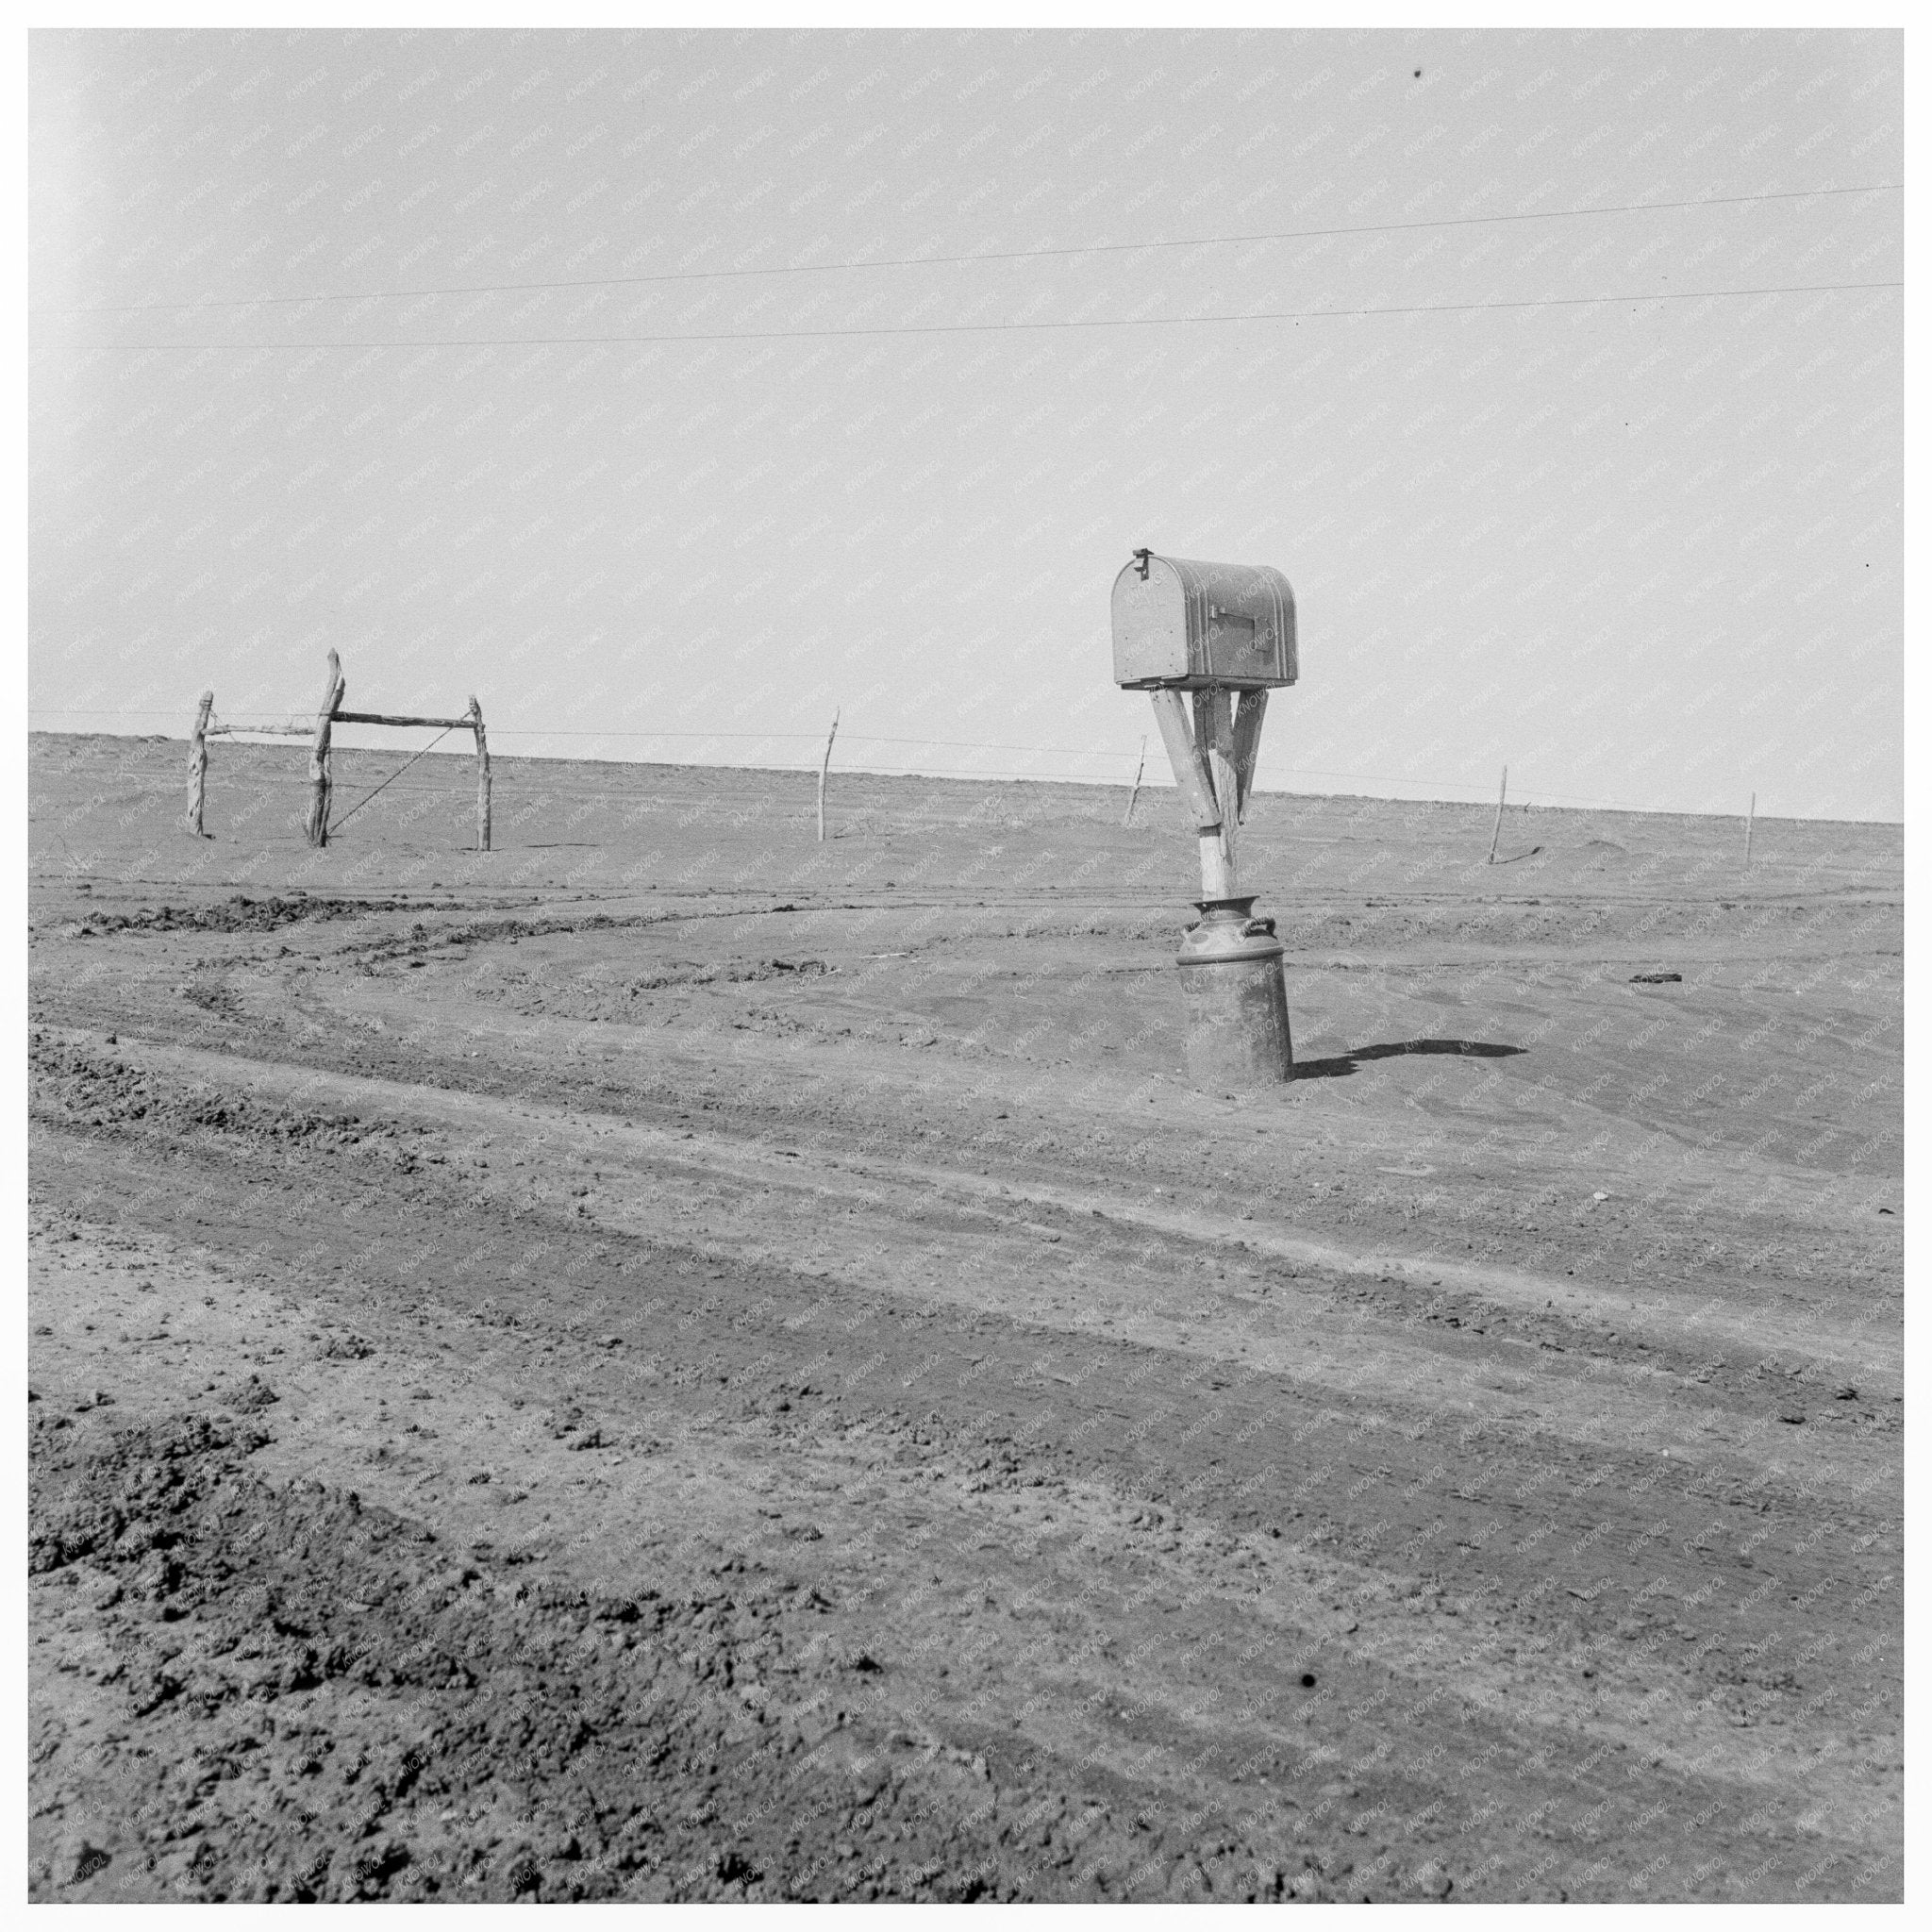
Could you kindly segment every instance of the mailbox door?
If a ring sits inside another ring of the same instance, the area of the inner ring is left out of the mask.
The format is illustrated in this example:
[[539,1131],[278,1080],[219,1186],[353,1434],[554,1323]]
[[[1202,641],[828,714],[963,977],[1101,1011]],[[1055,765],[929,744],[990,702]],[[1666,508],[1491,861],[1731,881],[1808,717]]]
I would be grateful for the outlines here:
[[1116,684],[1129,688],[1184,684],[1191,675],[1189,601],[1180,574],[1165,559],[1150,557],[1144,580],[1137,564],[1129,564],[1114,581],[1111,604]]

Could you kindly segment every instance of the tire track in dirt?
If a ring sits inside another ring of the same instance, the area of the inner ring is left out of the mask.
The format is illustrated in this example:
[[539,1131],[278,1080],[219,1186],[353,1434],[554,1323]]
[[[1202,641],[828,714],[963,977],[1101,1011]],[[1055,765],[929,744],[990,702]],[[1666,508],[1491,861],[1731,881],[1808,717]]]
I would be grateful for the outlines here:
[[[611,1182],[584,1209],[626,1233],[659,1224],[667,1205],[691,1200],[692,1184],[718,1184],[748,1204],[745,1232],[713,1226],[708,1236],[741,1257],[769,1262],[798,1251],[772,1248],[763,1201],[772,1194],[816,1208],[864,1207],[883,1228],[907,1221],[934,1241],[941,1209],[968,1217],[954,1229],[976,1254],[988,1240],[1026,1234],[1051,1244],[1076,1235],[1109,1265],[1121,1252],[1159,1253],[1180,1273],[1202,1272],[1204,1257],[1286,1264],[1327,1278],[1316,1293],[1328,1306],[1338,1281],[1449,1291],[1437,1301],[1468,1303],[1472,1329],[1484,1312],[1555,1315],[1571,1346],[1628,1331],[1700,1362],[1721,1342],[1756,1354],[1801,1354],[1823,1371],[1853,1370],[1879,1402],[1897,1394],[1903,1357],[1894,1335],[1871,1331],[1851,1337],[1841,1317],[1791,1307],[1735,1310],[1714,1300],[1689,1310],[1640,1282],[1595,1283],[1441,1257],[1346,1246],[1239,1213],[1158,1204],[1100,1187],[1077,1188],[1012,1173],[819,1147],[805,1134],[795,1146],[775,1144],[769,1132],[643,1126],[590,1109],[567,1109],[441,1086],[312,1069],[123,1037],[111,1054],[182,1082],[206,1081],[275,1103],[356,1108],[375,1120],[431,1124],[464,1141],[633,1169],[632,1186],[658,1184],[663,1194],[640,1202]],[[836,1258],[851,1266],[877,1232],[871,1229]],[[75,1043],[93,1053],[108,1053],[101,1037],[75,1033]],[[1358,1336],[1333,1365],[1362,1363]],[[1613,1426],[1630,1426],[1628,1409],[1618,1410]]]
[[[1112,1440],[1096,1440],[1093,1446],[1107,1460],[1109,1450],[1116,1458],[1124,1451],[1130,1457],[1135,1441],[1173,1439],[1172,1421],[1175,1419],[1165,1413],[1158,1413],[1150,1418],[1144,1414],[1137,1420],[1116,1416],[1113,1420]],[[1028,1379],[1024,1364],[1018,1365],[1008,1362],[1001,1364],[1004,1374],[998,1377],[984,1374],[970,1383],[975,1392],[972,1406],[974,1414],[980,1413],[989,1400],[998,1394],[1003,1380],[1017,1392]],[[1386,1488],[1391,1478],[1399,1478],[1401,1471],[1384,1467],[1368,1469],[1363,1474],[1384,1496],[1384,1507],[1386,1511]],[[815,1369],[824,1374],[827,1361],[836,1362],[838,1357],[833,1353],[827,1357],[807,1356],[801,1365],[794,1358],[793,1367],[799,1373],[809,1374]],[[746,1345],[769,1345],[782,1332],[778,1326],[767,1324],[755,1332],[755,1342]],[[1588,1536],[1591,1527],[1588,1511],[1576,1516],[1570,1527],[1581,1535]],[[1132,1386],[1131,1375],[1110,1373],[1101,1378],[1103,1387],[1116,1388],[1124,1381]],[[574,1241],[599,1239],[591,1231],[571,1229],[568,1237]],[[869,1364],[867,1380],[875,1388],[878,1384],[878,1369],[885,1364]],[[612,1303],[599,1301],[591,1319],[602,1321]],[[1441,1501],[1440,1495],[1428,1495],[1416,1498],[1423,1509]],[[961,1376],[976,1364],[970,1361],[958,1368],[957,1356],[952,1366],[955,1374]],[[889,1366],[903,1372],[907,1365],[907,1356],[902,1345],[898,1360]],[[1040,1338],[1030,1335],[1024,1339],[1024,1349],[1038,1349]],[[1641,1574],[1654,1577],[1657,1572],[1654,1557]],[[852,1297],[850,1288],[841,1286],[838,1292],[848,1302]],[[1279,1391],[1270,1391],[1270,1407],[1278,1406]],[[1091,1347],[1092,1338],[1083,1338],[1080,1345],[1084,1349]],[[1378,1446],[1387,1448],[1387,1432],[1378,1439]],[[1338,1476],[1353,1473],[1349,1468],[1337,1473]],[[1423,1474],[1419,1465],[1413,1465],[1415,1475]],[[1641,1536],[1641,1527],[1633,1524],[1630,1527]],[[1118,1426],[1123,1420],[1128,1424],[1124,1431]],[[1601,1530],[1603,1519],[1598,1518],[1596,1527]],[[996,1332],[1001,1324],[992,1324],[992,1331]],[[1105,1416],[1104,1407],[1093,1412]],[[1031,1453],[1036,1445],[1029,1442],[1028,1448]],[[1684,1593],[1690,1596],[1696,1593],[1688,1590]],[[687,1308],[681,1320],[692,1311]],[[1071,1361],[1080,1361],[1083,1357],[1075,1357]],[[1430,1486],[1425,1483],[1422,1487],[1426,1491]],[[1210,1507],[1214,1498],[1208,1498]],[[409,1271],[404,1269],[405,1278]],[[754,1299],[753,1306],[760,1305]]]
[[[1043,1728],[1058,1743],[1075,1737],[1084,1747],[1076,1761],[1090,1778],[1122,1757],[1119,1738],[1087,1740],[1096,1707],[1104,1719],[1132,1719],[1132,1746],[1123,1760],[1130,1773],[1138,1759],[1168,1765],[1215,1763],[1226,1774],[1252,1787],[1273,1770],[1277,1798],[1264,1798],[1265,1817],[1279,1819],[1284,1802],[1294,1817],[1345,1816],[1357,1822],[1384,1810],[1402,1815],[1442,1810],[1444,1791],[1415,1785],[1414,1776],[1386,1763],[1389,1739],[1397,1724],[1409,1738],[1433,1709],[1450,1729],[1457,1755],[1476,1755],[1507,1774],[1523,1749],[1520,1708],[1515,1724],[1489,1726],[1479,1713],[1474,1718],[1430,1676],[1432,1668],[1457,1676],[1467,1668],[1466,1645],[1445,1636],[1430,1641],[1427,1624],[1392,1624],[1390,1635],[1397,1649],[1406,1648],[1413,1668],[1395,1676],[1364,1666],[1355,1641],[1334,1641],[1341,1618],[1324,1618],[1326,1628],[1313,1634],[1287,1628],[1276,1641],[1289,1653],[1274,1674],[1281,1677],[1305,1665],[1318,1671],[1325,1689],[1318,1715],[1324,1721],[1307,1757],[1282,1753],[1281,1713],[1314,1702],[1304,1694],[1267,1695],[1253,1661],[1272,1648],[1266,1633],[1279,1610],[1257,1627],[1253,1584],[1232,1608],[1220,1601],[1227,1588],[1224,1539],[1217,1542],[1214,1532],[1184,1534],[1174,1512],[1153,1511],[1161,1554],[1130,1564],[1130,1588],[1115,1601],[1094,1595],[1092,1565],[1097,1557],[1105,1564],[1108,1538],[1101,1537],[1101,1549],[1075,1551],[1076,1568],[1057,1586],[1039,1574],[1040,1550],[1017,1566],[1012,1526],[994,1531],[996,1541],[973,1546],[992,1551],[971,1559],[985,1584],[968,1584],[969,1592],[991,1584],[999,1592],[984,1601],[1011,1607],[1010,1615],[1048,1619],[1049,1639],[1020,1644],[995,1635],[980,1649],[997,1658],[1003,1681],[1024,1664],[1026,1677],[995,1699],[992,1712],[971,1700],[962,1707],[941,1697],[908,1698],[898,1674],[919,1654],[903,1624],[903,1610],[917,1611],[930,1596],[924,1576],[907,1574],[902,1559],[908,1551],[924,1556],[934,1505],[931,1491],[921,1490],[911,1516],[899,1524],[878,1491],[876,1465],[862,1464],[856,1482],[848,1470],[826,1487],[859,1491],[843,1509],[821,1493],[806,1504],[830,1528],[808,1548],[827,1551],[832,1563],[825,1579],[841,1604],[850,1604],[858,1577],[866,1579],[857,1607],[874,1600],[895,1607],[876,1633],[862,1629],[854,1639],[888,1659],[888,1676],[870,1679],[895,1711],[921,1715],[925,1725],[949,1717],[941,1731],[967,1743],[976,1743],[997,1761],[1010,1747],[1010,1734],[995,1712],[1022,1695],[1037,1718],[1051,1715]],[[1439,1590],[1396,1589],[1380,1579],[1370,1589],[1341,1587],[1324,1575],[1319,1590],[1341,1589],[1332,1608],[1349,1613],[1352,1624],[1374,1626],[1379,1614],[1398,1619],[1445,1610],[1449,1618],[1469,1615],[1470,1604],[1443,1603]],[[1610,1757],[1610,1771],[1599,1774],[1589,1768],[1625,1747],[1622,1740],[1604,1737],[1590,1752],[1561,1736],[1562,1712],[1546,1709],[1535,1722],[1554,1732],[1558,1758],[1576,1756],[1584,1768],[1573,1773],[1565,1795],[1580,1805],[1587,1796],[1599,1809],[1618,1794],[1617,1781],[1602,1782],[1622,1767]],[[632,1514],[641,1493],[634,1489],[614,1501],[604,1529],[588,1526],[576,1543],[588,1555],[640,1548]],[[1091,1659],[1124,1646],[1134,1671],[1126,1686],[1093,1684]],[[1548,1816],[1548,1744],[1534,1757],[1542,1784],[1538,1808],[1526,1794],[1511,1796],[1508,1807]],[[1074,1695],[1071,1708],[1050,1695],[1051,1685],[1066,1679],[1067,1652],[1089,1657],[1086,1674],[1071,1680]],[[1646,1790],[1653,1793],[1673,1775],[1653,1734],[1647,1743]],[[1041,1480],[1009,1460],[1010,1474],[978,1488],[981,1494],[1018,1483],[1025,1495]],[[458,1381],[448,1404],[460,1415],[475,1410],[475,1391]],[[974,1668],[972,1646],[948,1646],[945,1653],[960,1674]],[[972,1535],[963,1525],[949,1538],[932,1540],[931,1548],[967,1549]],[[1064,1635],[1069,1608],[1093,1619],[1091,1631]],[[769,1467],[769,1450],[747,1441],[747,1468]],[[810,1461],[810,1442],[791,1441],[784,1461]],[[695,1554],[708,1564],[721,1554],[715,1539],[705,1537]],[[1258,1705],[1270,1717],[1257,1733],[1241,1713]],[[1340,1788],[1310,1782],[1341,1766],[1349,1770]],[[1064,1509],[1065,1485],[1053,1484],[1042,1503]],[[1468,1854],[1445,1827],[1442,1846],[1459,1861]],[[422,1305],[397,1301],[395,1313],[420,1321]],[[1749,1769],[1729,1753],[1724,1776],[1749,1775]],[[1452,1812],[1477,1797],[1458,1782]],[[1212,1694],[1215,1684],[1241,1686],[1234,1701]],[[446,1357],[437,1364],[438,1381],[447,1387],[453,1365]],[[348,1306],[366,1312],[371,1298],[358,1291]],[[458,1332],[446,1319],[430,1324],[433,1334]],[[761,1496],[779,1503],[790,1499],[760,1484]],[[702,1431],[715,1431],[717,1421],[700,1411]],[[861,1433],[870,1439],[878,1430],[875,1411]],[[1224,1807],[1239,1795],[1223,1790],[1213,1802]],[[1048,1756],[1068,1773],[1067,1750]],[[1441,1623],[1435,1627],[1460,1633],[1468,1625]],[[1331,1858],[1327,1867],[1333,1876],[1347,1866]],[[1833,1822],[1822,1813],[1810,1827],[1815,1830]],[[1136,1636],[1137,1615],[1143,1632],[1151,1622],[1155,1634]],[[258,1249],[248,1257],[255,1268],[266,1258]],[[1702,1801],[1707,1826],[1712,1815],[1707,1797]],[[623,1580],[607,1573],[602,1579],[606,1588]],[[1487,1802],[1486,1815],[1493,1819],[1498,1799]],[[1170,1790],[1159,1802],[1172,1808],[1176,1799]],[[652,1414],[653,1428],[665,1425],[660,1412]],[[1218,1569],[1223,1573],[1205,1585],[1202,1576]],[[448,1408],[440,1402],[436,1413],[446,1418]],[[1294,1551],[1290,1558],[1299,1566],[1303,1554]],[[366,1490],[374,1471],[360,1477]]]

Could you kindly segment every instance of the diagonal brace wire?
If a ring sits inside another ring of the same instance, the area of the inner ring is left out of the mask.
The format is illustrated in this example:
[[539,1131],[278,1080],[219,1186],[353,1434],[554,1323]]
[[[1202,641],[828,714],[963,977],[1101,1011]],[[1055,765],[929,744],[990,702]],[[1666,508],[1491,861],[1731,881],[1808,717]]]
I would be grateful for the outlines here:
[[455,726],[446,726],[384,781],[333,822],[328,830],[335,831],[364,806],[371,801],[429,751]]

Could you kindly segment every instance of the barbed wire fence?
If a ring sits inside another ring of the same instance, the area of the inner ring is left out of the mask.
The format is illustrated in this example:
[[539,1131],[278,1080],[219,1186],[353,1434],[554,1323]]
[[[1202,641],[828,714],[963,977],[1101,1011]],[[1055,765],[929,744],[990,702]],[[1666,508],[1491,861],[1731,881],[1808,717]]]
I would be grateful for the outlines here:
[[[951,751],[1018,754],[1029,758],[1061,758],[1081,760],[1077,767],[946,765],[924,757],[841,758],[832,768],[834,775],[1077,783],[1128,789],[1144,757],[1141,740],[1123,747],[1074,747],[854,732],[841,727],[836,743],[842,754],[852,747],[904,747],[922,753]],[[684,765],[695,770],[750,769],[810,774],[818,769],[827,734],[803,731],[697,731],[547,726],[492,727],[492,739],[516,741],[584,740],[633,746],[654,744],[699,749],[725,745],[800,746],[791,762],[699,757],[627,758],[619,762]],[[1479,805],[1495,795],[1493,781],[1453,780],[1430,775],[1349,771],[1294,763],[1288,770],[1293,777],[1404,788],[1408,794],[1391,802]],[[1735,814],[1720,810],[1688,810],[1648,803],[1557,792],[1514,784],[1507,787],[1510,804],[1690,816],[1756,818],[1756,799]],[[208,735],[236,740],[307,741],[315,726],[284,714],[258,721],[211,718]],[[176,712],[159,708],[28,710],[30,720],[92,718],[175,720]],[[1156,760],[1147,763],[1140,782],[1141,790],[1173,790],[1171,775]],[[56,735],[91,735],[83,725],[40,725]],[[1274,785],[1256,788],[1277,796],[1298,795],[1281,784],[1278,771]],[[178,732],[96,734],[175,740]],[[550,759],[555,754],[538,752],[524,756]]]

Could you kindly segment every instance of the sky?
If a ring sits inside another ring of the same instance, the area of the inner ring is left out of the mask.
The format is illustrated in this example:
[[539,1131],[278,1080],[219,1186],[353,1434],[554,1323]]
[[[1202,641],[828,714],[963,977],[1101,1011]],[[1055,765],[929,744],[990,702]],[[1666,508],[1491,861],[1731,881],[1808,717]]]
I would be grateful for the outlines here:
[[1260,787],[1424,797],[1536,800],[1888,821],[1902,817],[1902,39],[1896,32],[62,32],[30,38],[30,704],[39,728],[185,732],[203,688],[229,721],[312,715],[335,647],[352,708],[452,716],[476,692],[500,753],[815,765],[835,710],[841,767],[1129,779],[1152,710],[1112,685],[1108,591],[1133,549],[1279,567],[1296,589],[1302,680],[1270,706]]

